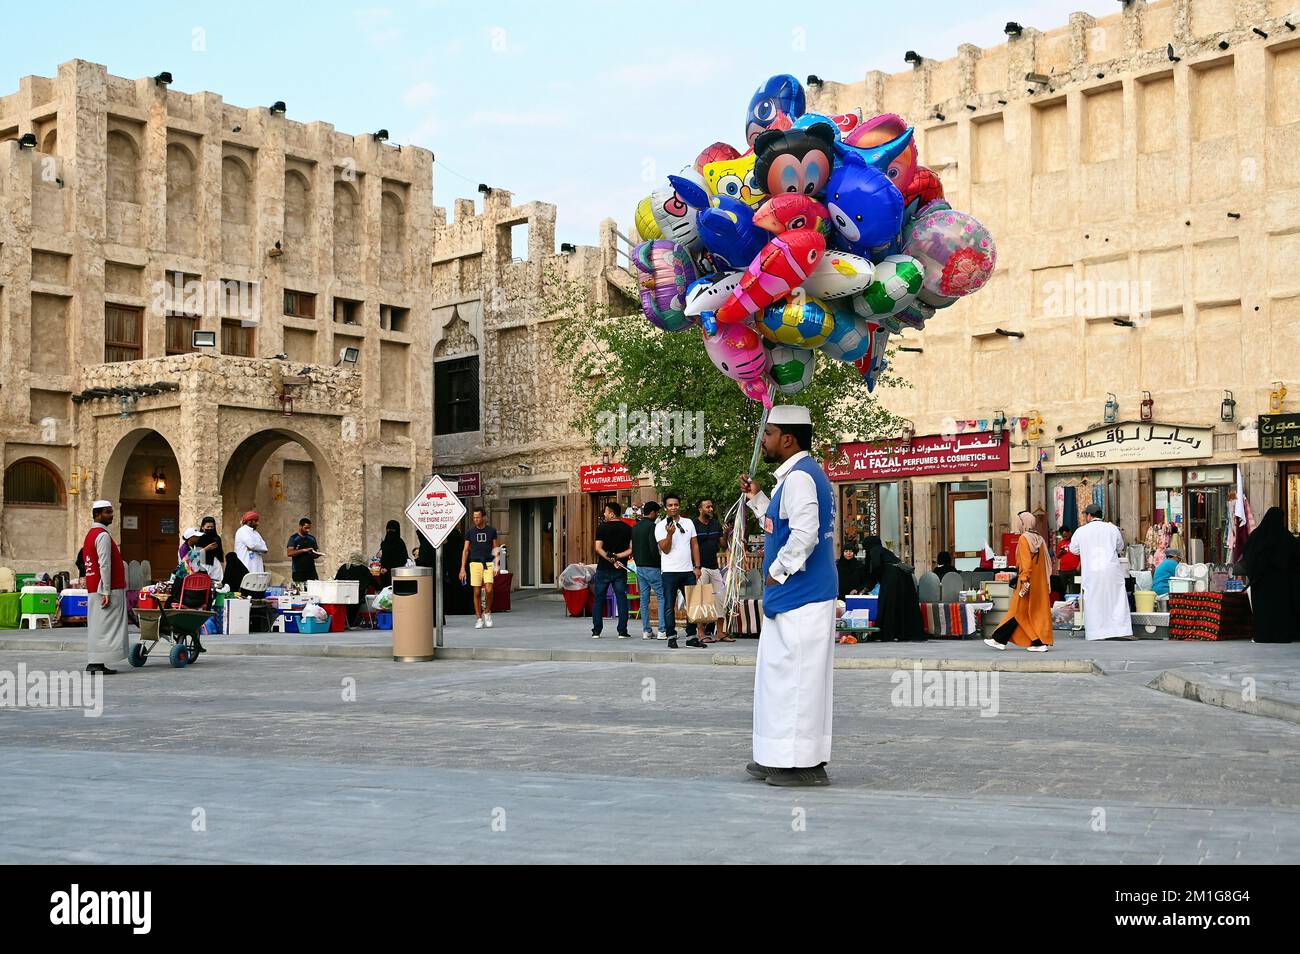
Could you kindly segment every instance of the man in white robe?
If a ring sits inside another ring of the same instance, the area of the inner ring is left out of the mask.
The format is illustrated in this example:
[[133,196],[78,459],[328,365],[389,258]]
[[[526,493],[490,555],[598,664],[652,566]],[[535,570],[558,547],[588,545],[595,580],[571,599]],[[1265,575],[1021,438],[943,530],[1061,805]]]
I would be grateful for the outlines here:
[[267,544],[257,529],[260,518],[259,512],[249,511],[242,516],[241,525],[235,536],[236,555],[249,573],[264,573],[264,555],[268,550]]
[[830,784],[824,767],[830,756],[832,736],[832,689],[835,611],[838,583],[834,547],[834,490],[819,464],[807,453],[812,437],[811,419],[806,408],[783,404],[772,409],[763,437],[764,460],[780,464],[771,501],[748,475],[741,476],[741,485],[765,530],[763,619],[755,676],[753,736],[753,760],[747,767],[748,774],[776,786],[809,786]]
[[1118,558],[1125,546],[1122,534],[1117,527],[1102,519],[1102,509],[1096,504],[1089,504],[1084,510],[1084,524],[1075,531],[1069,543],[1069,551],[1080,556],[1086,640],[1132,638],[1132,626],[1124,573]]
[[108,663],[117,663],[127,658],[129,653],[129,638],[127,624],[126,570],[118,546],[106,529],[113,523],[114,513],[112,503],[106,500],[96,500],[92,505],[93,524],[83,543],[83,557],[86,574],[88,671],[114,675],[118,671],[108,667]]

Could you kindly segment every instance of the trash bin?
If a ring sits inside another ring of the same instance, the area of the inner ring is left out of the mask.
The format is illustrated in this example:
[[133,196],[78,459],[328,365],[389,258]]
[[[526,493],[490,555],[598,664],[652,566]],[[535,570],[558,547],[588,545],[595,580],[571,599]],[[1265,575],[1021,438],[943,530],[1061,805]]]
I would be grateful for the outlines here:
[[570,564],[560,575],[558,582],[566,604],[567,615],[572,617],[591,616],[592,592],[590,586],[595,570],[588,565],[578,564]]
[[434,659],[434,633],[433,600],[434,580],[432,567],[400,567],[392,570],[393,605],[392,609],[393,659],[401,662],[429,661]]

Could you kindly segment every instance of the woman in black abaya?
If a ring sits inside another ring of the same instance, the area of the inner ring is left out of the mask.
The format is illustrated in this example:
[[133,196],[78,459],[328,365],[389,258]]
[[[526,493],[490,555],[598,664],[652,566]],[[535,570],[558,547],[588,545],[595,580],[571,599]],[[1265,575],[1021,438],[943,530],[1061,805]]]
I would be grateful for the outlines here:
[[1300,640],[1300,544],[1287,528],[1281,507],[1271,507],[1246,541],[1242,564],[1249,581],[1253,615],[1255,643],[1286,643]]
[[901,565],[898,557],[884,546],[879,537],[873,536],[866,539],[866,577],[863,588],[868,591],[878,583],[879,593],[876,624],[879,629],[879,638],[910,641],[926,639],[922,625],[917,588],[911,573]]

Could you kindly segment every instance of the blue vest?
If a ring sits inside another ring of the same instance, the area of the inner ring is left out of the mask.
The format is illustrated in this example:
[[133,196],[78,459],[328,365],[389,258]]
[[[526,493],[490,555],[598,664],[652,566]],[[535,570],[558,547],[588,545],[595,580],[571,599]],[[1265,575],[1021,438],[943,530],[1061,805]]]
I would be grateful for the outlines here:
[[[808,604],[835,599],[839,590],[833,538],[835,517],[834,488],[821,467],[810,457],[803,457],[789,472],[803,471],[812,478],[816,489],[819,519],[817,544],[801,569],[788,577],[783,583],[766,584],[763,594],[763,612],[768,617]],[[763,569],[765,579],[777,553],[790,537],[790,523],[779,515],[785,484],[784,480],[774,493],[765,516],[772,529],[766,534]]]

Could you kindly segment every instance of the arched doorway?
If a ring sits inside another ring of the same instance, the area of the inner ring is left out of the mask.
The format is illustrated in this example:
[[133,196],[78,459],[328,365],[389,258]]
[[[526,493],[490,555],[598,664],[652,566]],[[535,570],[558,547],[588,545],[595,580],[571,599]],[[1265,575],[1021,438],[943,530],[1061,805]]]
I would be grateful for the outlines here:
[[289,577],[289,561],[285,554],[287,540],[297,529],[298,520],[305,515],[313,521],[316,536],[328,556],[317,565],[322,577],[328,578],[346,555],[339,552],[347,545],[337,533],[340,499],[334,474],[326,458],[312,441],[294,430],[272,429],[251,434],[235,448],[224,468],[221,481],[222,529],[228,548],[232,549],[242,514],[251,509],[259,512],[261,518],[258,530],[269,547],[265,563],[271,573]]
[[180,531],[184,529],[179,524],[181,473],[178,461],[169,442],[156,430],[141,428],[129,433],[118,443],[110,457],[100,484],[100,495],[114,502],[116,507],[116,529],[124,561],[150,561],[150,577],[157,579],[167,576],[176,565]]

